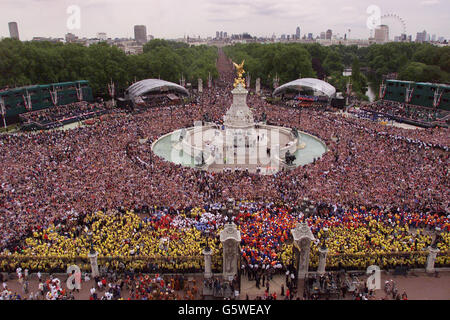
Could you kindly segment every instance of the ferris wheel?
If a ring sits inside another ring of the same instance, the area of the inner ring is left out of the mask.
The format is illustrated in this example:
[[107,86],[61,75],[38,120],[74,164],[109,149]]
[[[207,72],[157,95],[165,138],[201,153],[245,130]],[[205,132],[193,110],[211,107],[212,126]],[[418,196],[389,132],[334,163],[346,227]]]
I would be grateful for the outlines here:
[[[407,29],[405,20],[398,15],[389,13],[390,14],[386,14],[382,15],[378,21],[379,25],[376,27],[380,27],[382,25],[387,25],[389,28],[389,34],[392,41],[395,36],[400,36],[407,33]],[[371,29],[370,36],[373,37],[374,29]]]
[[398,15],[396,14],[386,14],[381,16],[381,24],[383,25],[387,25],[389,28],[389,34],[391,39],[389,40],[393,40],[395,36],[400,36],[403,34],[407,34],[407,29],[405,20]]

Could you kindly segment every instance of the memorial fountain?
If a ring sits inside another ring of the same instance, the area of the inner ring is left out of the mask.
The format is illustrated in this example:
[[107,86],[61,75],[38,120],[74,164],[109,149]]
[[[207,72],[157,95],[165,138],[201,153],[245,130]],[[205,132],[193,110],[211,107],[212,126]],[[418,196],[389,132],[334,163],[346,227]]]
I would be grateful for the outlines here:
[[227,169],[236,170],[246,170],[263,174],[273,174],[281,170],[292,169],[311,162],[321,157],[326,151],[326,145],[315,137],[294,129],[269,125],[265,122],[256,122],[250,109],[247,104],[248,91],[245,86],[244,71],[244,61],[239,65],[234,63],[238,77],[234,80],[233,103],[224,116],[223,125],[199,121],[194,123],[194,127],[182,129],[162,137],[153,144],[152,149],[158,156],[175,163],[210,171],[223,171]]

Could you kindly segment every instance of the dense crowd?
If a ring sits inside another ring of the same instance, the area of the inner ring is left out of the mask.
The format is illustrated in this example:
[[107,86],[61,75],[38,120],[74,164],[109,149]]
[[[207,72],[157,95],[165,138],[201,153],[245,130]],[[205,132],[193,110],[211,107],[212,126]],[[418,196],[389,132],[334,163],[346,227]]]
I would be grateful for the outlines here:
[[22,121],[24,124],[28,124],[32,122],[37,123],[41,125],[47,125],[60,123],[71,119],[82,120],[86,119],[91,118],[98,114],[102,111],[105,111],[110,109],[106,104],[102,103],[91,103],[83,101],[65,105],[52,107],[45,109],[26,113],[21,115]]
[[[248,274],[271,275],[292,271],[294,257],[290,231],[300,222],[307,222],[316,238],[311,251],[311,267],[316,269],[318,262],[318,248],[325,243],[329,250],[327,268],[336,270],[347,269],[364,269],[371,265],[376,264],[383,268],[391,268],[402,265],[419,268],[425,264],[427,253],[426,248],[433,244],[433,232],[438,228],[442,233],[436,244],[444,255],[438,257],[437,264],[442,266],[450,264],[448,254],[450,247],[450,222],[448,217],[401,211],[387,212],[376,209],[352,209],[330,208],[309,216],[300,213],[294,208],[284,205],[244,202],[239,205],[239,212],[233,219],[240,229],[242,239],[241,246],[243,268]],[[121,211],[100,212],[70,220],[65,224],[59,223],[34,233],[21,244],[4,251],[8,258],[1,261],[0,265],[3,270],[19,267],[34,270],[55,272],[66,268],[67,260],[76,261],[77,257],[86,256],[91,248],[100,253],[100,257],[116,257],[111,260],[106,259],[99,262],[107,268],[123,272],[130,269],[151,272],[176,273],[180,272],[201,273],[204,269],[202,252],[207,244],[213,251],[213,270],[221,270],[221,245],[219,235],[229,217],[223,215],[221,206],[194,208],[189,211],[172,210],[168,208],[154,208],[138,215],[132,212]],[[19,257],[40,257],[40,259],[20,260]],[[82,268],[89,271],[89,265],[86,260]],[[324,235],[325,227],[330,231]]]
[[[221,74],[216,87],[207,90],[194,102],[174,108],[163,105],[137,115],[116,113],[106,116],[104,121],[90,127],[31,134],[3,135],[0,139],[1,182],[0,205],[0,247],[18,251],[22,254],[63,255],[73,256],[86,254],[89,246],[88,236],[70,225],[64,230],[67,221],[82,219],[94,236],[94,247],[103,255],[131,255],[131,251],[146,255],[187,256],[199,255],[201,231],[194,226],[196,222],[189,216],[194,208],[202,208],[210,221],[216,221],[215,232],[220,229],[221,218],[210,210],[231,196],[239,201],[248,200],[259,205],[240,214],[237,220],[246,221],[241,226],[244,236],[243,251],[249,264],[286,265],[291,254],[282,244],[297,221],[291,210],[305,197],[338,208],[328,219],[307,217],[316,233],[326,223],[333,225],[334,243],[330,244],[332,252],[341,254],[408,251],[416,244],[419,251],[431,242],[426,235],[412,236],[405,227],[409,223],[388,225],[397,219],[417,220],[425,226],[440,226],[448,231],[449,196],[448,192],[449,130],[441,128],[417,131],[389,128],[362,120],[346,119],[336,114],[275,107],[255,95],[249,95],[248,102],[258,119],[265,113],[269,123],[287,127],[295,127],[319,137],[328,145],[328,153],[307,166],[269,176],[239,172],[215,173],[197,171],[172,164],[151,154],[150,144],[164,134],[192,125],[195,120],[203,120],[206,113],[210,121],[221,123],[224,114],[231,104],[231,85],[235,76],[228,61],[220,56],[218,67]],[[151,221],[141,222],[131,214],[110,221],[102,215],[121,208],[137,211],[151,208]],[[151,168],[136,165],[130,158],[127,146],[148,137],[150,143],[141,146],[141,153]],[[168,251],[160,251],[156,240],[162,237],[170,238]],[[157,214],[170,217],[171,228],[161,228]],[[352,266],[368,263],[362,257],[342,262]],[[291,211],[284,212],[283,206],[266,209],[264,203],[284,203]],[[179,267],[195,270],[201,262],[195,262]],[[173,228],[174,223],[187,224],[186,228]],[[449,248],[447,236],[443,249]],[[128,236],[116,234],[121,229]],[[58,234],[58,224],[64,233]],[[216,251],[221,246],[216,242]]]
[[370,104],[365,105],[362,109],[369,111],[376,112],[388,117],[396,117],[402,119],[412,120],[416,122],[423,123],[430,123],[441,120],[447,117],[450,113],[446,110],[429,108],[410,104],[393,101],[385,100],[380,100]]

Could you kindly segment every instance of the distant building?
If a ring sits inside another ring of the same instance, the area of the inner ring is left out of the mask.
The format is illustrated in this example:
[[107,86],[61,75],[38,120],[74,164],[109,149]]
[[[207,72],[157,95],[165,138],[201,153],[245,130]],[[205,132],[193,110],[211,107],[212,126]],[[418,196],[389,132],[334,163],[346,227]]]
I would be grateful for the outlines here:
[[99,39],[101,41],[106,41],[107,39],[107,34],[103,32],[99,32],[98,34],[97,32],[97,39]]
[[78,39],[79,38],[75,35],[71,33],[67,33],[65,36],[65,39],[66,43],[72,43],[77,41]]
[[9,22],[8,24],[9,28],[10,36],[12,39],[15,39],[19,40],[19,35],[17,22]]
[[308,40],[313,40],[313,34],[312,33],[308,33]]
[[147,42],[147,33],[146,26],[142,25],[137,25],[135,26],[134,27],[134,31],[135,41],[142,44]]
[[224,32],[224,38],[228,38],[228,36],[227,32]]
[[325,40],[326,38],[326,33],[325,32],[321,32],[320,37],[321,40]]
[[296,32],[296,38],[297,40],[301,38],[301,31],[300,27],[297,27]]
[[326,38],[327,40],[331,40],[332,38],[332,34],[333,34],[331,29],[328,29],[326,32]]
[[220,32],[218,31],[216,31],[216,39],[219,39],[220,37]]
[[422,32],[417,33],[416,38],[416,42],[423,43],[421,42],[426,42],[427,36],[427,34],[425,30]]
[[376,42],[379,43],[384,43],[389,41],[389,27],[386,25],[380,25],[379,27],[375,29],[375,35],[374,37]]

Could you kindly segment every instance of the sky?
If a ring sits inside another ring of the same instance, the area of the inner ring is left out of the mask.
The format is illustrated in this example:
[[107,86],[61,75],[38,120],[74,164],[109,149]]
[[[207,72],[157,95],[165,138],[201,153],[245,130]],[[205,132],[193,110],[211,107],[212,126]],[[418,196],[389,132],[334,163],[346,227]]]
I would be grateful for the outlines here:
[[[407,35],[413,35],[413,41],[417,32],[423,31],[450,39],[450,0],[442,0],[283,0],[166,0],[162,1],[154,0],[0,0],[0,37],[9,37],[8,21],[18,22],[20,40],[31,40],[34,36],[63,38],[66,33],[71,32],[80,37],[94,38],[98,32],[105,32],[108,37],[134,37],[133,25],[147,25],[147,33],[159,38],[173,39],[188,36],[202,37],[215,36],[216,31],[224,31],[233,34],[247,32],[254,36],[268,36],[286,34],[295,34],[296,28],[300,26],[302,36],[312,32],[315,36],[328,29],[332,29],[334,34],[342,36],[347,33],[351,39],[367,39],[371,32],[366,24],[375,11],[367,12],[369,6],[377,6],[381,15],[395,14],[401,17],[405,23]],[[382,18],[381,23],[391,26],[391,36],[401,34],[403,27],[401,22],[394,18]],[[72,10],[73,6],[80,9]]]

